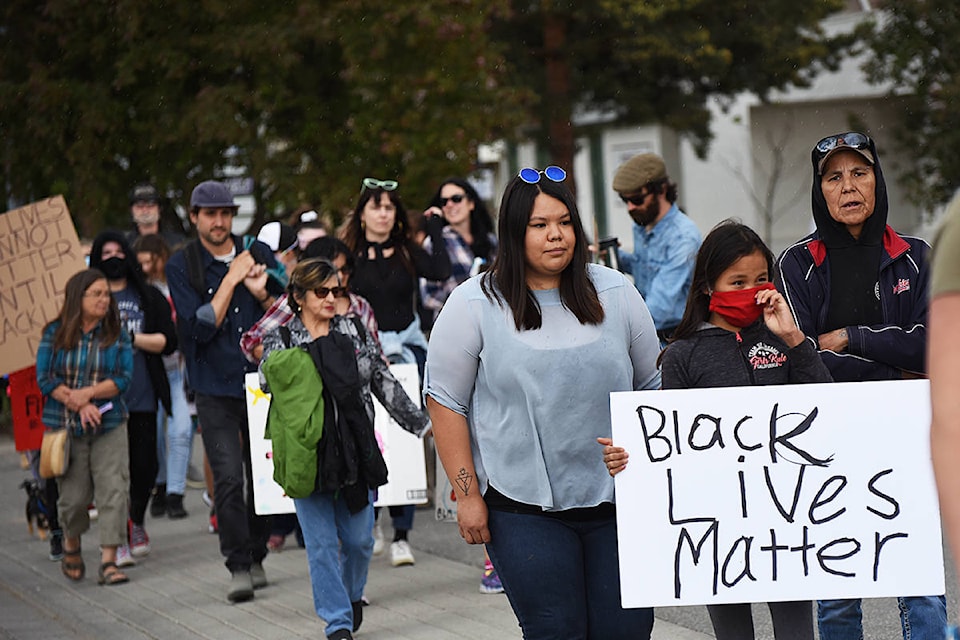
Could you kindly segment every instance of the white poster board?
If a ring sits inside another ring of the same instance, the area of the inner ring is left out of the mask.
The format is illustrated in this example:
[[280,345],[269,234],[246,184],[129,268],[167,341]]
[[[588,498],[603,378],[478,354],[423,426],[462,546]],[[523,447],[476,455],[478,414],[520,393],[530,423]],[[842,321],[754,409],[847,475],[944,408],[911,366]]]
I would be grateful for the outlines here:
[[929,386],[927,381],[869,382],[613,393],[610,400],[614,443],[630,452],[629,464],[616,478],[622,604],[636,607],[943,594],[944,582],[940,521],[929,447]]
[[[375,413],[374,425],[378,441],[388,468],[389,483],[379,488],[376,506],[426,503],[426,476],[424,452],[421,439],[401,429],[379,402],[374,399]],[[272,442],[264,438],[270,397],[260,390],[258,373],[248,373],[245,378],[245,393],[247,402],[248,424],[251,452],[255,509],[257,514],[264,515],[295,512],[294,502],[273,479]],[[419,396],[419,375],[415,364],[390,365],[391,371],[412,399]]]

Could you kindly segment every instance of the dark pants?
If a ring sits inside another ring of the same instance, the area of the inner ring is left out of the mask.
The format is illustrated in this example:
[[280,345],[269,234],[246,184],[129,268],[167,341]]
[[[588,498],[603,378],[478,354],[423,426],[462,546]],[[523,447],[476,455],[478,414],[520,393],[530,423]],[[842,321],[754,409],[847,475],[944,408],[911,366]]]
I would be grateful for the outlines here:
[[136,524],[142,527],[147,507],[158,470],[157,449],[156,412],[130,412],[127,434],[128,438],[130,482],[130,519]]
[[509,513],[492,509],[487,513],[491,542],[485,546],[527,640],[644,640],[650,637],[653,624],[653,610],[649,608],[624,609],[620,605],[620,593],[616,521],[615,516],[585,521],[565,521],[551,516]]
[[202,395],[198,393],[196,397],[197,412],[205,451],[213,474],[215,510],[217,515],[221,553],[226,559],[225,564],[231,572],[248,570],[252,562],[260,563],[267,553],[266,543],[270,533],[270,518],[255,515],[252,473],[245,401],[240,398]]

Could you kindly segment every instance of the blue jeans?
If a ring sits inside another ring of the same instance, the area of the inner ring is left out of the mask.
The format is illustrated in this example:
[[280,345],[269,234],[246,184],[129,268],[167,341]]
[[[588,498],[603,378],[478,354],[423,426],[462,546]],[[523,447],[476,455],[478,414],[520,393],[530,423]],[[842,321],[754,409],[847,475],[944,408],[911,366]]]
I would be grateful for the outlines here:
[[186,480],[193,438],[193,427],[184,387],[183,367],[179,367],[167,373],[171,396],[172,415],[167,416],[161,404],[157,414],[157,449],[159,468],[156,480],[157,484],[166,484],[167,493],[184,495],[186,487]]
[[[918,596],[916,597],[898,597],[898,603],[904,640],[942,640],[947,622],[945,596]],[[861,599],[850,599],[848,600],[819,600],[817,615],[820,640],[863,640]]]
[[566,521],[550,516],[504,512],[490,509],[488,518],[491,540],[487,545],[487,552],[497,571],[526,640],[590,640],[649,639],[653,624],[653,610],[649,608],[625,609],[621,607],[616,524],[615,516],[585,521]]
[[318,616],[326,622],[326,636],[340,629],[353,630],[352,603],[359,601],[363,595],[373,548],[373,506],[369,504],[356,514],[350,514],[344,500],[335,498],[331,492],[315,492],[308,497],[294,499],[297,515],[303,532],[315,609]]

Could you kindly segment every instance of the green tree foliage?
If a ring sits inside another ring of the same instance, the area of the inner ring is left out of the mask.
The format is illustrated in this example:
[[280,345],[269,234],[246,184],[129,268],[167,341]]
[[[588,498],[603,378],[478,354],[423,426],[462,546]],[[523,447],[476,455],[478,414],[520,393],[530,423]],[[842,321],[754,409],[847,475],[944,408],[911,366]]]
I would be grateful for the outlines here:
[[904,168],[904,184],[912,201],[927,207],[934,207],[949,200],[960,186],[960,117],[957,106],[960,102],[960,5],[954,0],[898,0],[884,3],[880,17],[864,25],[860,32],[873,54],[864,67],[873,82],[891,84],[890,94],[901,113],[896,133],[900,143],[912,151],[914,162]]
[[711,99],[727,100],[746,90],[764,98],[773,89],[808,85],[815,73],[824,68],[836,68],[849,38],[827,38],[818,25],[823,18],[844,6],[840,0],[815,0],[807,3],[791,0],[599,0],[590,3],[573,0],[513,0],[511,13],[497,23],[497,38],[510,48],[509,59],[520,67],[520,77],[544,99],[530,133],[549,147],[551,158],[570,167],[576,134],[569,127],[576,109],[607,115],[601,120],[635,124],[658,121],[690,136],[700,154],[705,153],[710,137],[708,103]]
[[24,202],[56,192],[65,194],[83,233],[91,234],[106,224],[127,225],[127,194],[134,183],[148,178],[184,201],[195,183],[237,169],[252,177],[260,216],[286,213],[302,203],[321,204],[334,214],[353,206],[363,176],[400,178],[409,204],[419,207],[442,177],[472,170],[477,145],[509,132],[524,118],[525,92],[503,92],[504,60],[485,36],[488,20],[504,3],[427,0],[388,3],[354,0],[252,2],[248,0],[143,3],[136,0],[46,0],[8,0],[0,11],[0,181],[4,202]]

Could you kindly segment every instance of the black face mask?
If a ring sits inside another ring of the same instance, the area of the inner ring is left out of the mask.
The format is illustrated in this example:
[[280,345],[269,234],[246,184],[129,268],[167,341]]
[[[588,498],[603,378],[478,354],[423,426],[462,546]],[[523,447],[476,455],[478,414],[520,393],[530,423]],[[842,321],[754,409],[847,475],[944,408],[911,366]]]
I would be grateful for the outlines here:
[[100,263],[99,268],[109,280],[119,280],[127,277],[128,273],[128,266],[125,258],[115,256],[105,259]]

